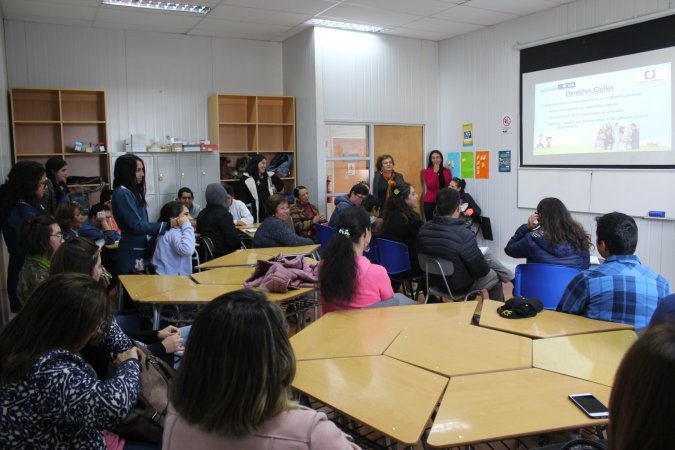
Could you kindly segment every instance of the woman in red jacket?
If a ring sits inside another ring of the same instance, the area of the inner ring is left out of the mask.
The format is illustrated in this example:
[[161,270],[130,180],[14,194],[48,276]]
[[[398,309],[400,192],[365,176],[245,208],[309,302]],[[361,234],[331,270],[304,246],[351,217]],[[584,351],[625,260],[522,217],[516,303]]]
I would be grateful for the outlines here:
[[436,196],[439,190],[445,188],[452,179],[452,174],[450,169],[443,167],[443,154],[438,150],[432,150],[428,156],[427,168],[423,170],[423,177],[426,187],[426,191],[423,198],[424,206],[424,212],[425,220],[432,220],[433,214],[435,207]]

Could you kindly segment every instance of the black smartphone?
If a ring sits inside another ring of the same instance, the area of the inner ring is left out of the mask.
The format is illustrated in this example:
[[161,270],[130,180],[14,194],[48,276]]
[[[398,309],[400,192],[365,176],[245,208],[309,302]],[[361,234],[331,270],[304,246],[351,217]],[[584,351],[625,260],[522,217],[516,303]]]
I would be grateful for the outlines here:
[[592,418],[606,418],[610,415],[607,407],[591,393],[580,393],[578,394],[570,394],[569,399],[574,403],[587,415]]

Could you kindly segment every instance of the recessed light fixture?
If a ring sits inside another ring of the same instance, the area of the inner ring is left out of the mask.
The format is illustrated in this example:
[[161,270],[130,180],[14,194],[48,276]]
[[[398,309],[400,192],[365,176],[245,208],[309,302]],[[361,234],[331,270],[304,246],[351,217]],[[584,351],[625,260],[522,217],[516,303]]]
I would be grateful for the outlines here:
[[322,27],[336,28],[341,29],[353,31],[369,32],[376,33],[384,30],[384,27],[364,25],[344,22],[327,20],[319,19],[311,19],[307,21],[304,24]]
[[211,11],[211,8],[207,6],[197,5],[193,5],[185,3],[144,0],[102,0],[102,4],[116,6],[122,6],[157,10],[161,11],[205,15]]

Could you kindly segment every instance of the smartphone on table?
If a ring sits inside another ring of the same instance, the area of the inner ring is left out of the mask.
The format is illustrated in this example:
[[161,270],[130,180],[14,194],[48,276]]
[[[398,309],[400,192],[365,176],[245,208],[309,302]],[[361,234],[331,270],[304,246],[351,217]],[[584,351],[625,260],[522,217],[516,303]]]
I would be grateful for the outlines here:
[[577,394],[570,394],[568,398],[587,415],[591,418],[606,418],[610,415],[607,407],[591,393],[579,393]]

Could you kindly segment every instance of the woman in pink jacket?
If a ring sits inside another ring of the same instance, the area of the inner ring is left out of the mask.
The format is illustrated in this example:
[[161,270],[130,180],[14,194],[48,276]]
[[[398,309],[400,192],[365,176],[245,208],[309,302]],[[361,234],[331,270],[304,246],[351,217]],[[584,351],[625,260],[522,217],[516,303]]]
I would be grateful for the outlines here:
[[223,449],[250,450],[263,449],[286,450],[317,449],[326,450],[351,450],[360,448],[322,413],[299,405],[289,399],[296,366],[295,357],[286,333],[284,317],[278,305],[267,301],[262,293],[250,290],[239,290],[222,296],[210,302],[198,316],[193,325],[185,353],[170,392],[171,405],[164,427],[163,450],[219,450]]
[[338,310],[418,304],[402,294],[394,294],[391,283],[385,268],[379,265],[371,263],[363,254],[369,246],[371,240],[370,217],[362,207],[353,207],[347,209],[340,215],[336,224],[337,232],[331,239],[324,253],[319,269],[319,288],[323,314]]
[[425,220],[432,220],[435,207],[436,196],[439,190],[447,187],[452,178],[452,174],[450,169],[443,167],[443,158],[442,153],[438,150],[432,150],[428,156],[427,168],[423,170],[423,178],[425,183],[426,189],[423,199]]

